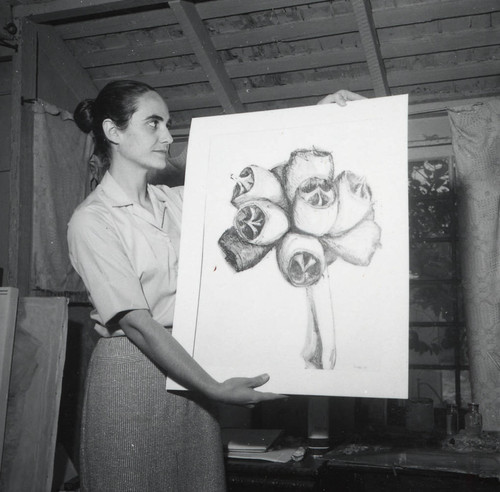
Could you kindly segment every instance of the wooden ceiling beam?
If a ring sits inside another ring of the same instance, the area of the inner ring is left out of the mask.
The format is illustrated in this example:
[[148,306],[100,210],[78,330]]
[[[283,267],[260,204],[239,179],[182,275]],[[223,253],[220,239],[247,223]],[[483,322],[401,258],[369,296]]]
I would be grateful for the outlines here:
[[228,113],[243,112],[245,109],[225,69],[224,64],[219,56],[201,19],[194,4],[185,0],[171,0],[168,5],[174,12],[184,33],[192,47],[200,64],[203,68],[213,89],[225,112]]
[[[24,4],[16,7],[16,17],[30,16],[34,20],[41,22],[48,22],[74,18],[84,15],[90,15],[103,12],[120,11],[136,8],[147,8],[165,4],[166,0],[53,0],[44,3],[44,8],[40,3]],[[200,3],[197,8],[202,19],[208,19],[224,16],[245,14],[265,10],[299,6],[325,2],[325,0],[253,0],[249,2],[229,0],[221,0],[213,2]],[[155,11],[143,17],[145,21],[150,23],[150,28],[154,25],[160,25],[154,19],[159,12]],[[175,16],[169,16],[171,22]],[[148,27],[145,25],[139,28]]]
[[[244,63],[232,62],[225,65],[226,71],[231,79],[273,74],[283,72],[289,72],[314,69],[356,63],[365,61],[365,56],[361,48],[354,47],[352,48],[327,50],[314,53],[297,55],[289,55],[278,58],[258,60],[250,60]],[[127,66],[123,65],[124,73],[122,78],[136,78],[156,87],[163,87],[202,82],[206,80],[206,76],[201,68],[180,69],[153,73],[138,74],[133,70],[127,70]],[[93,77],[94,82],[100,86],[119,77],[115,75],[108,77]]]
[[[106,18],[83,21],[76,24],[66,24],[58,26],[58,30],[64,39],[74,39],[82,37],[92,36],[157,27],[176,24],[177,20],[173,12],[168,9],[156,9],[132,14],[124,14]],[[323,2],[326,0],[254,0],[250,2],[236,2],[232,0],[220,0],[218,1],[204,2],[197,5],[197,10],[200,18],[204,20],[226,16],[231,16],[251,13],[259,11],[280,9]]]
[[[325,50],[307,54],[285,56],[278,58],[251,60],[245,63],[233,62],[225,63],[226,71],[231,79],[264,75],[285,72],[307,70],[364,62],[366,57],[360,47]],[[439,33],[419,38],[406,37],[396,38],[381,44],[382,55],[385,59],[475,48],[496,44],[496,39],[500,39],[500,28],[490,28],[456,32],[452,34]],[[95,84],[100,88],[108,82],[120,78],[135,78],[155,87],[166,87],[206,81],[206,75],[200,67],[185,69],[167,70],[151,73],[139,73],[135,65],[125,63],[121,65],[115,65],[113,75],[101,76],[90,68],[90,73]]]
[[358,26],[361,39],[366,56],[368,66],[373,83],[375,95],[379,97],[390,95],[390,92],[385,70],[384,62],[381,54],[380,47],[373,19],[370,2],[369,0],[351,0],[351,2]]
[[[352,32],[357,30],[356,21],[352,14],[348,14],[326,19],[312,19],[306,22],[293,22],[277,26],[269,26],[250,30],[217,35],[210,37],[217,51],[242,46],[252,46],[275,42],[315,38]],[[108,49],[78,55],[79,61],[83,67],[88,68],[114,64],[118,59],[123,63],[128,63],[158,58],[165,58],[190,54],[193,50],[181,39],[177,40],[160,41],[150,45]],[[490,0],[477,0],[477,4],[473,4],[468,0],[468,12],[476,11],[482,5],[481,12],[488,11],[494,7]],[[464,2],[460,0],[455,0],[460,13],[464,13]],[[401,7],[409,18],[412,14],[407,8]],[[413,10],[422,13],[427,13],[424,9],[412,7]],[[382,46],[382,55],[385,57],[394,55],[384,53],[385,42]],[[399,9],[386,9],[392,11],[394,15],[398,15]],[[401,23],[403,19],[393,19],[395,24]],[[405,51],[408,47],[402,44],[400,48]],[[375,21],[375,25],[380,28],[379,22]],[[410,41],[419,44],[421,40]],[[435,7],[433,14],[437,14]]]
[[[373,94],[373,86],[369,75],[347,75],[341,78],[270,87],[252,88],[239,91],[240,98],[244,104],[249,105],[267,101],[305,98],[310,97],[320,97],[340,89],[347,89],[364,94]],[[483,61],[477,62],[472,62],[466,66],[462,65],[444,67],[440,66],[417,71],[399,70],[389,71],[387,75],[390,86],[401,88],[431,83],[440,83],[444,81],[454,81],[470,79],[476,79],[480,77],[498,77],[498,62],[494,60],[487,62]],[[214,94],[206,94],[178,97],[170,97],[168,89],[159,89],[160,94],[167,98],[169,108],[173,111],[183,111],[214,107],[218,106],[218,102]]]
[[498,0],[433,0],[416,4],[400,5],[393,7],[381,9],[373,9],[373,16],[376,28],[390,27],[401,25],[406,25],[426,22],[453,17],[458,17],[491,13],[496,11],[500,11],[500,5]]
[[387,42],[381,42],[381,51],[384,59],[396,58],[454,51],[497,45],[500,38],[500,25],[499,27],[482,29],[471,29],[450,33],[442,33],[428,34],[424,37],[412,38],[414,37],[404,37],[395,38]]
[[165,4],[165,0],[52,0],[50,1],[26,4],[20,4],[13,7],[13,14],[14,18],[30,18],[31,21],[38,23],[48,23],[56,21],[67,20],[69,21],[75,18],[111,12]]
[[[296,22],[292,22],[277,26],[269,26],[241,31],[215,35],[210,38],[216,50],[232,49],[231,48],[256,46],[268,43],[286,41],[296,41],[357,31],[356,21],[353,15],[341,16],[333,18]],[[130,62],[158,58],[165,58],[190,54],[194,51],[181,39],[158,42],[145,46],[131,46],[91,52],[79,55],[80,64],[87,68],[112,64],[118,60]]]
[[[381,28],[416,23],[420,23],[449,17],[451,11],[454,17],[483,14],[500,11],[498,0],[446,0],[437,2],[433,0],[427,2],[373,10],[373,16],[376,28]],[[161,8],[147,11],[89,20],[55,26],[64,39],[74,39],[108,34],[112,33],[145,29],[175,24],[177,22],[172,12],[168,9]],[[197,7],[200,17],[204,20],[223,16],[236,15],[258,11],[289,7],[307,3],[316,3],[322,0],[315,0],[308,2],[301,0],[255,0],[251,2],[234,2],[234,0],[227,0],[219,2],[201,2]],[[355,20],[351,13],[335,15],[335,20],[355,27]],[[280,29],[284,26],[273,26]],[[318,22],[315,27],[321,27]]]
[[75,39],[133,31],[171,25],[177,23],[177,21],[172,11],[167,8],[161,8],[147,11],[122,14],[118,14],[110,17],[97,18],[64,24],[54,26],[64,40]]
[[180,38],[163,42],[159,42],[149,45],[132,45],[120,48],[113,48],[90,52],[77,54],[76,55],[81,66],[85,68],[91,68],[116,64],[117,62],[122,63],[128,63],[187,55],[193,53],[192,47],[186,42],[184,38]]
[[452,82],[464,79],[478,79],[492,76],[497,78],[500,88],[500,78],[498,68],[498,60],[493,60],[487,61],[484,60],[480,61],[473,61],[470,63],[444,67],[440,65],[435,67],[412,71],[406,70],[389,71],[388,77],[391,87],[414,86],[419,84],[440,83],[444,81]]
[[[357,92],[372,91],[372,86],[369,74],[364,76],[348,77],[344,79],[316,81],[311,81],[300,83],[269,87],[255,88],[240,91],[241,100],[246,104],[258,103],[265,101],[283,101],[289,99],[295,99],[308,97],[317,98],[317,100],[326,95],[341,89],[349,89]],[[187,96],[179,97],[169,97],[168,91],[159,89],[159,93],[166,98],[168,104],[171,111],[181,111],[212,107],[217,107],[217,99],[211,94],[202,94],[191,97]]]

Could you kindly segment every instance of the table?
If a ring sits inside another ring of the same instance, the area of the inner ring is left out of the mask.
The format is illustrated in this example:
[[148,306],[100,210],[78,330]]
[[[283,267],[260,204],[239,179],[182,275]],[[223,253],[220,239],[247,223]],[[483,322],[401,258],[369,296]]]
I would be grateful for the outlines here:
[[302,462],[274,463],[256,460],[239,460],[231,459],[226,461],[228,492],[310,491],[315,492],[388,492],[399,491],[403,492],[428,490],[438,492],[452,491],[457,492],[500,492],[500,455],[492,453],[461,453],[432,449],[392,449],[352,456],[332,456],[332,452],[318,459],[308,455]]

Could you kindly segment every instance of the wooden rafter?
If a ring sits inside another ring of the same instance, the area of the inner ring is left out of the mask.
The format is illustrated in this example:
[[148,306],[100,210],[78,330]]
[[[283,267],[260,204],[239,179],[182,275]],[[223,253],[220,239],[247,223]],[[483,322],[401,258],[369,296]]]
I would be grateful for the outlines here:
[[[311,70],[317,68],[360,62],[365,60],[364,54],[361,48],[348,48],[327,50],[314,53],[298,55],[289,55],[278,58],[258,60],[253,60],[243,63],[226,63],[226,71],[231,78],[239,78],[299,70]],[[169,76],[166,80],[163,72],[137,75],[135,72],[128,75],[138,78],[155,87],[163,87],[179,85],[189,83],[197,83],[206,80],[205,74],[201,68],[194,68],[187,70],[177,70],[169,72]],[[96,76],[93,81],[100,86],[117,77],[102,77]],[[127,78],[127,65],[123,65],[123,78]]]
[[[305,96],[319,97],[325,94],[347,87],[351,90],[367,95],[372,94],[373,84],[370,75],[356,75],[351,77],[345,76],[340,79],[332,80],[311,81],[289,85],[255,88],[239,92],[242,102],[246,105],[268,101],[292,99],[299,99]],[[472,63],[466,67],[456,66],[448,66],[428,69],[411,72],[404,70],[391,71],[388,76],[390,85],[395,87],[431,83],[437,80],[458,80],[470,78],[474,76],[483,77],[495,77],[498,73],[498,61],[494,61]],[[191,96],[177,97],[171,100],[169,107],[173,111],[181,111],[212,107],[216,104],[216,98],[211,93]],[[160,88],[159,92],[163,95],[168,96],[168,92]]]
[[174,0],[169,2],[169,4],[175,14],[184,33],[188,39],[195,53],[200,64],[204,69],[211,84],[225,112],[230,113],[241,112],[245,111],[244,107],[230,79],[225,70],[224,65],[216,50],[204,25],[194,5],[184,0]]
[[[217,50],[224,50],[240,46],[252,46],[261,44],[285,41],[307,39],[314,37],[329,36],[352,32],[357,30],[356,22],[353,13],[348,13],[325,19],[312,19],[305,23],[303,21],[291,22],[274,26],[256,27],[250,30],[216,34],[211,36],[211,40]],[[105,49],[87,53],[83,52],[78,55],[79,62],[85,69],[112,64],[118,60],[122,63],[130,63],[172,56],[180,56],[192,53],[191,47],[181,39],[159,40],[151,44]],[[431,41],[431,36],[403,40],[397,45],[388,41],[381,46],[382,55],[387,58],[395,56],[408,56],[419,54],[418,49],[423,49],[422,53],[439,51],[442,44],[448,44],[449,48],[444,45],[443,50],[456,49],[454,43],[464,45],[473,34],[442,34]],[[427,2],[410,7],[403,7],[378,10],[373,13],[377,28],[403,24],[405,20],[399,9],[405,11],[406,18],[411,18],[418,22],[427,21],[431,18],[444,15],[443,11]],[[468,0],[468,11],[463,0],[456,0],[457,6],[464,15],[469,15],[474,12],[489,13],[494,7],[490,0],[478,0],[473,4]],[[74,36],[69,33],[74,31],[77,38],[81,35],[80,23],[89,29],[88,37],[94,35],[91,25],[85,22],[55,27],[64,39],[70,39]],[[157,20],[155,26],[165,21],[172,22],[170,9],[155,10]],[[496,34],[485,29],[484,36],[491,40],[496,39]],[[138,30],[141,26],[141,20],[145,14],[138,14],[135,25]],[[336,56],[331,58],[331,62],[338,64]],[[132,17],[126,19],[128,25],[132,24]],[[117,29],[111,25],[109,29]],[[497,8],[500,12],[500,2]],[[420,5],[426,5],[426,9]]]
[[[162,26],[176,24],[177,20],[172,11],[163,8],[128,14],[124,14],[98,19],[94,19],[80,22],[77,26],[71,25],[62,25],[58,27],[64,39],[101,35],[110,33],[152,28]],[[246,14],[253,12],[305,5],[322,2],[325,0],[253,0],[249,2],[236,2],[232,0],[217,0],[217,1],[198,3],[197,8],[198,13],[202,20],[210,19],[219,17]]]
[[[227,72],[231,79],[256,76],[283,72],[298,71],[358,63],[365,61],[365,54],[360,46],[337,48],[304,54],[298,54],[288,55],[277,58],[270,58],[251,60],[245,63],[230,62],[225,65]],[[398,37],[384,43],[381,47],[381,51],[384,58],[415,56],[432,53],[475,48],[496,44],[496,40],[500,38],[500,28],[476,29],[471,32],[446,34],[438,33],[424,37]],[[169,71],[166,78],[164,72],[155,72],[138,74],[136,65],[124,63],[114,67],[120,67],[120,76],[106,74],[102,75],[95,69],[90,69],[95,84],[100,88],[106,83],[117,78],[134,78],[145,82],[155,87],[164,87],[203,82],[206,78],[204,71],[199,67]],[[165,51],[170,51],[173,47],[168,43],[162,43]]]
[[38,23],[45,23],[63,20],[70,20],[78,17],[123,10],[165,4],[165,0],[53,0],[49,1],[18,5],[13,8],[13,16],[16,18],[24,18],[29,17],[31,21]]
[[361,38],[374,88],[374,92],[377,97],[386,96],[390,94],[388,83],[383,60],[374,23],[370,2],[369,0],[351,0],[351,2]]
[[[210,39],[216,50],[227,49],[244,46],[254,46],[269,43],[285,41],[296,41],[313,37],[326,36],[352,32],[357,29],[354,17],[349,14],[349,16],[341,16],[331,19],[311,20],[307,22],[292,22],[276,26],[257,27],[250,30],[213,35]],[[175,39],[144,46],[135,46],[133,50],[129,48],[118,48],[80,55],[80,63],[86,68],[109,64],[118,59],[129,62],[158,58],[165,58],[169,56],[180,56],[194,52],[182,39]]]
[[[379,28],[415,23],[427,22],[438,19],[448,17],[451,8],[456,16],[464,16],[495,12],[500,10],[498,0],[476,0],[472,2],[468,0],[443,0],[439,2],[432,1],[408,5],[399,5],[395,7],[374,9],[373,14],[375,25]],[[157,8],[148,11],[116,15],[99,19],[86,20],[77,23],[63,24],[58,25],[57,29],[64,39],[73,39],[112,33],[145,29],[174,24],[178,21],[169,9]],[[237,15],[262,10],[269,10],[306,4],[315,3],[323,0],[315,0],[307,2],[303,0],[254,0],[250,2],[236,2],[232,0],[219,0],[211,2],[204,2],[197,5],[198,12],[202,20],[219,17]],[[352,13],[343,13],[335,16],[340,25],[355,26],[355,22]],[[321,36],[323,31],[322,24],[319,20],[315,25],[316,32]],[[327,25],[327,32],[331,32],[331,26]]]

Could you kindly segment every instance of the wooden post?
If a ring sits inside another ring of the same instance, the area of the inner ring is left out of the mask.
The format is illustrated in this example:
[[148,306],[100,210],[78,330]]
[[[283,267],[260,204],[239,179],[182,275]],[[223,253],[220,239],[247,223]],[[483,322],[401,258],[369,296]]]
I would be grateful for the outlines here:
[[21,295],[27,295],[30,290],[32,227],[33,189],[33,174],[32,157],[33,139],[33,116],[23,108],[22,100],[37,98],[37,35],[36,26],[27,19],[21,19],[19,27],[19,44],[18,51],[13,57],[12,98],[11,153],[10,188],[9,266],[8,286],[18,287]]

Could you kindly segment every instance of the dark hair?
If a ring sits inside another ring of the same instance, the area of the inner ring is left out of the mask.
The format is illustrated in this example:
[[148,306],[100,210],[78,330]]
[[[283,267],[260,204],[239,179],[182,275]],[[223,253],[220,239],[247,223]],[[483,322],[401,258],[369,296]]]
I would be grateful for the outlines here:
[[142,95],[150,91],[157,92],[150,86],[141,82],[129,80],[119,80],[107,84],[99,93],[95,99],[86,99],[79,103],[74,112],[74,119],[79,128],[86,133],[92,132],[95,144],[94,153],[102,162],[107,167],[109,166],[111,154],[111,145],[104,133],[102,126],[103,121],[109,118],[121,129],[125,129],[128,125],[130,119],[137,109],[137,99]]

